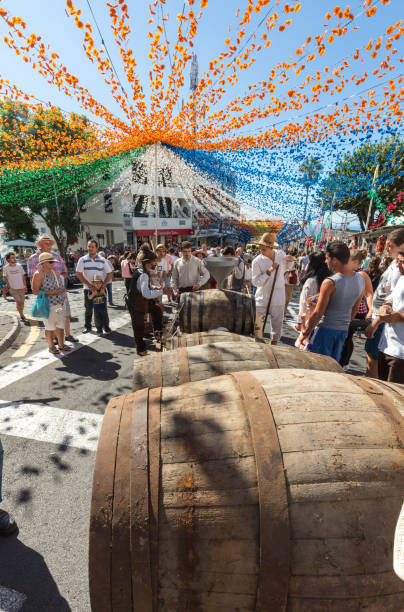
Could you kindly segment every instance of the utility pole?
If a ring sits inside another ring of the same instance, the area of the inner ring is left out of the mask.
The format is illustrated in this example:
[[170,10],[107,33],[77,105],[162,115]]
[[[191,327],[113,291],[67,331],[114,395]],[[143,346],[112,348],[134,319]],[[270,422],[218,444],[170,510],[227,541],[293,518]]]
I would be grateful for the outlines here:
[[[370,201],[365,229],[365,231],[367,231],[369,225],[373,203],[373,196],[372,196]],[[379,164],[377,164],[372,182],[372,192],[374,189],[376,180],[378,176],[379,168]]]
[[309,188],[309,184],[307,184],[306,187],[306,197],[304,210],[303,219],[303,224],[305,223],[306,217],[308,202]]
[[155,247],[157,247],[158,241],[158,226],[159,212],[158,189],[158,179],[157,156],[157,148],[158,144],[157,141],[154,145],[154,167],[155,171],[154,175],[154,191],[155,213]]
[[61,256],[64,257],[64,250],[63,231],[61,226],[60,215],[60,211],[57,194],[56,187],[56,185],[54,177],[53,169],[51,167],[51,173],[53,184],[56,207],[58,220],[58,225],[60,241],[62,249],[61,248],[62,251]]
[[[196,140],[196,98],[195,93],[198,86],[198,63],[197,56],[194,52],[192,55],[191,69],[190,78],[190,90],[192,91],[193,101],[193,114],[192,118],[193,126],[193,133]],[[195,205],[192,199],[191,206],[191,226],[192,222]],[[197,229],[196,239],[196,243],[198,246],[198,231]]]

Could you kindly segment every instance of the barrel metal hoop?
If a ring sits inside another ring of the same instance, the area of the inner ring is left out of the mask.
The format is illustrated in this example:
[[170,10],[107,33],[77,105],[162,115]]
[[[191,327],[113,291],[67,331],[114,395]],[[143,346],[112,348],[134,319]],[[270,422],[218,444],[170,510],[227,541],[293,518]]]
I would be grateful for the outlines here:
[[153,612],[153,601],[151,567],[150,548],[149,481],[148,456],[148,415],[149,389],[143,389],[135,393],[133,409],[130,481],[130,496],[131,500],[130,525],[131,566],[132,574],[132,599],[136,604],[136,608],[145,612]]
[[230,300],[232,304],[232,309],[233,319],[231,332],[238,332],[237,325],[238,302],[237,297],[238,299],[238,295],[236,292],[226,291],[226,293],[229,297]]
[[256,306],[255,297],[251,295],[250,299],[251,315],[250,333],[255,336],[256,313]]
[[179,300],[179,311],[178,316],[179,326],[181,330],[184,330],[185,318],[184,314],[185,312],[185,304],[186,294],[181,294]]
[[110,400],[104,416],[98,447],[95,464],[93,480],[93,489],[91,505],[89,539],[89,578],[92,609],[101,612],[111,612],[111,541],[112,537],[111,528],[113,513],[113,504],[116,458],[120,426],[124,397],[115,397]]
[[270,404],[264,391],[254,376],[249,372],[231,373],[241,391],[244,407],[250,428],[256,463],[259,498],[260,530],[260,566],[256,608],[256,612],[285,612],[287,604],[290,572],[289,516],[288,509],[287,489],[282,456],[276,426]]
[[264,344],[262,348],[266,356],[268,362],[271,369],[279,369],[279,364],[276,357],[275,352],[271,346]]
[[243,336],[246,332],[245,331],[246,318],[247,304],[247,297],[245,293],[242,293],[242,324],[241,333]]
[[176,353],[178,358],[178,370],[179,384],[183,384],[189,382],[190,382],[189,360],[188,355],[188,351],[186,347],[182,347],[177,349]]
[[162,387],[149,390],[148,440],[149,475],[150,498],[149,511],[149,520],[151,575],[151,580],[153,603],[153,612],[157,612],[158,606],[158,572],[159,550],[159,503],[160,481],[160,442],[161,432],[160,428],[161,414],[161,399]]
[[203,329],[203,321],[204,297],[204,291],[198,291],[199,297],[199,330],[202,331]]
[[[404,448],[404,419],[394,404],[377,386],[377,385],[383,381],[372,381],[372,379],[362,377],[362,378],[350,375],[346,375],[349,379],[361,388],[377,406],[389,421],[397,437],[401,444],[401,448]],[[394,389],[386,385],[386,389],[394,392]]]
[[192,331],[192,308],[193,294],[192,292],[186,294],[187,306],[187,311],[188,331]]
[[154,361],[154,381],[153,387],[157,388],[163,386],[162,362],[163,361],[162,354],[160,351],[159,353],[155,354]]
[[131,609],[132,605],[132,593],[130,587],[132,578],[131,573],[131,558],[128,543],[130,536],[130,497],[128,493],[128,483],[130,471],[131,427],[134,393],[123,396],[123,406],[121,416],[115,464],[114,493],[113,500],[111,551],[111,592],[112,610]]

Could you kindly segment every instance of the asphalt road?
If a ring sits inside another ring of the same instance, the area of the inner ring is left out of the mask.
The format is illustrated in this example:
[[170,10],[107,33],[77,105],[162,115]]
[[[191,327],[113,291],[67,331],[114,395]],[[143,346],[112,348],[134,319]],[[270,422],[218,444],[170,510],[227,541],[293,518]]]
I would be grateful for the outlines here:
[[[42,330],[27,325],[14,344],[0,356],[0,434],[4,450],[3,485],[3,508],[13,513],[19,525],[18,537],[3,538],[0,544],[0,610],[7,612],[65,612],[90,612],[87,571],[88,528],[93,469],[98,436],[105,407],[111,397],[130,392],[135,353],[133,336],[128,316],[123,309],[123,284],[117,281],[114,285],[114,301],[121,306],[109,309],[113,334],[102,338],[90,333],[80,337],[83,343],[76,351],[60,359],[48,354]],[[82,289],[69,290],[73,318],[72,329],[74,335],[80,334],[83,324],[83,306]],[[297,305],[293,300],[285,323],[282,343],[293,346],[296,336],[293,325]],[[363,373],[365,360],[362,340],[356,340],[351,373]],[[14,303],[1,300],[0,309],[14,311]],[[27,300],[28,312],[32,301],[31,297]]]

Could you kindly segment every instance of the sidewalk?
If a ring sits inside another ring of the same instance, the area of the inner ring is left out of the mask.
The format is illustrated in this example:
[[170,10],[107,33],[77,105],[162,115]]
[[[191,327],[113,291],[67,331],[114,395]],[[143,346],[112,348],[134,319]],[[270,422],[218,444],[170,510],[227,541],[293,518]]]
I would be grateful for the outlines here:
[[0,354],[4,351],[14,342],[18,335],[21,327],[20,320],[17,315],[13,315],[6,313],[0,312]]

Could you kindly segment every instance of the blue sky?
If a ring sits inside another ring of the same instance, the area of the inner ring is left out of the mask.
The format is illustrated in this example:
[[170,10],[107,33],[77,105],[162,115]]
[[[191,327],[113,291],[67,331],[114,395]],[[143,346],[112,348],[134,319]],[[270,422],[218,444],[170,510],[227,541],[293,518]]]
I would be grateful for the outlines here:
[[[21,16],[27,24],[26,32],[40,34],[53,51],[59,53],[67,68],[80,79],[80,83],[89,89],[95,98],[118,115],[122,115],[100,73],[88,60],[82,48],[83,32],[77,29],[71,16],[67,17],[64,0],[0,0],[0,4],[12,14]],[[389,26],[399,21],[403,13],[402,0],[392,0],[384,7],[379,0],[373,3],[378,8],[376,16],[368,19],[363,12],[362,3],[355,0],[349,6],[356,18],[354,25],[360,29],[350,31],[327,48],[325,55],[308,64],[300,77],[293,76],[287,84],[277,86],[276,94],[280,96],[291,88],[297,88],[306,75],[327,66],[332,67],[346,57],[358,75],[365,70],[370,74],[379,64],[384,51],[384,44],[377,59],[371,59],[369,53],[361,52],[361,59],[355,63],[350,57],[355,48],[363,49],[371,37],[374,41]],[[271,47],[257,54],[257,62],[249,69],[239,73],[239,82],[223,98],[216,110],[236,96],[243,93],[248,85],[265,78],[273,67],[280,61],[290,61],[290,53],[296,59],[295,52],[309,36],[313,37],[325,30],[325,14],[339,3],[320,0],[301,0],[302,7],[299,13],[292,13],[292,25],[281,34],[277,27],[268,34],[272,41]],[[194,49],[198,56],[200,77],[208,66],[208,62],[225,49],[225,40],[229,35],[227,26],[232,25],[232,33],[236,32],[236,11],[239,6],[241,14],[247,5],[247,0],[210,0],[199,23]],[[0,73],[26,91],[43,100],[49,101],[67,111],[81,112],[81,108],[73,98],[67,97],[47,82],[1,41],[8,35],[8,26],[0,18]],[[147,96],[150,69],[148,30],[154,31],[156,24],[148,25],[149,11],[147,2],[127,0],[131,22],[131,44],[138,66],[138,73]],[[300,120],[305,113],[347,98],[362,90],[379,84],[392,76],[404,73],[404,65],[394,61],[399,67],[379,80],[374,75],[358,87],[349,83],[339,97],[322,94],[318,103],[305,105],[298,115]],[[117,47],[113,40],[108,9],[103,0],[89,0],[94,12],[106,44],[122,81],[126,85],[125,78]],[[184,0],[167,0],[166,5],[170,18],[166,25],[171,47],[175,43],[177,26],[176,15],[182,12]],[[242,133],[252,133],[260,127],[267,127],[274,122],[296,120],[296,113],[288,111],[277,119],[263,120],[244,129]],[[255,27],[276,4],[273,0],[257,15],[253,13],[252,24],[248,29],[260,38],[266,26]],[[75,0],[74,5],[83,10],[82,19],[94,26],[94,41],[101,46],[86,0]],[[278,25],[290,17],[283,12],[283,0],[275,10],[279,15]],[[187,70],[185,86],[180,97],[186,99],[189,94],[189,70]],[[395,58],[401,56],[403,47],[400,40],[397,45],[399,50]],[[200,1],[196,0],[191,8],[198,12]],[[339,19],[334,17],[328,24],[334,27]],[[377,97],[383,93],[383,87],[377,87]],[[314,50],[313,40],[305,50]],[[347,68],[347,77],[354,71]],[[340,4],[342,11],[347,4]]]

